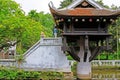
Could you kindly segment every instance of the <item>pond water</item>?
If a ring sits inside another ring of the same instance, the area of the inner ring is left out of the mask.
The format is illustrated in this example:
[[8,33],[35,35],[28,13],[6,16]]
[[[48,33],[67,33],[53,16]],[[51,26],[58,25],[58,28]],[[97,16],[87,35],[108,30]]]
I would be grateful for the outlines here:
[[120,80],[120,70],[93,70],[92,73],[92,80]]

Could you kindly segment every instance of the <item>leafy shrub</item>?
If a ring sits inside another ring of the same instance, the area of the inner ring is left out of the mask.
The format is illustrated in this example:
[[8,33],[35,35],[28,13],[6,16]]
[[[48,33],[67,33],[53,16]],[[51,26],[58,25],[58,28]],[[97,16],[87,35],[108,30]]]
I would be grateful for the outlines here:
[[63,78],[63,73],[61,72],[56,72],[48,71],[44,72],[38,71],[40,72],[36,71],[24,71],[24,70],[13,67],[9,68],[5,67],[0,67],[0,79],[6,79],[15,80],[19,80],[17,79],[21,80],[26,79],[24,80],[32,79],[36,79],[34,80],[41,79],[45,79],[45,80],[49,79],[62,78]]

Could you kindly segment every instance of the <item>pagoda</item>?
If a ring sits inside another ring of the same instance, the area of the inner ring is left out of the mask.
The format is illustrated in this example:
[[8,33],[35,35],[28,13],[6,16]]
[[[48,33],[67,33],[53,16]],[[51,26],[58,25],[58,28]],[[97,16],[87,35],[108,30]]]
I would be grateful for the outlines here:
[[58,29],[62,31],[61,35],[63,38],[63,43],[62,50],[65,52],[69,53],[73,58],[75,60],[78,62],[77,67],[77,74],[78,78],[83,79],[90,79],[91,77],[91,63],[89,63],[97,57],[101,51],[106,50],[110,50],[111,48],[109,44],[109,40],[112,35],[108,32],[109,25],[115,22],[115,21],[120,15],[120,10],[115,10],[107,9],[102,6],[93,0],[75,0],[75,1],[66,7],[62,9],[59,9],[55,8],[52,2],[49,4],[50,10],[55,22],[55,26],[56,25]]

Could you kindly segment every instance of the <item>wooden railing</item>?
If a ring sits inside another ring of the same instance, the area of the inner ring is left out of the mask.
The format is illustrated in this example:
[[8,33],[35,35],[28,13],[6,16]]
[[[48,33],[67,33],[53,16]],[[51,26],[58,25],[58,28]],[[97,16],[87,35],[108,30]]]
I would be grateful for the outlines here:
[[103,27],[99,32],[98,28],[75,28],[72,30],[69,29],[65,31],[69,33],[70,32],[74,32],[79,33],[77,32],[82,33],[86,32],[91,33],[106,33],[105,29]]
[[4,66],[8,67],[12,66],[16,66],[17,64],[15,59],[0,59],[0,66]]

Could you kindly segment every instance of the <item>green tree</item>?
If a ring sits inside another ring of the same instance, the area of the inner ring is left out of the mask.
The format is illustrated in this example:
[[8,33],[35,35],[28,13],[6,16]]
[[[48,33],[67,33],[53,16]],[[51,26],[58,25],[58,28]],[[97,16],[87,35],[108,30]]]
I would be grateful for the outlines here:
[[11,29],[13,28],[14,24],[11,22],[15,20],[16,22],[15,18],[22,16],[24,16],[24,13],[20,8],[19,4],[15,4],[17,3],[11,0],[0,0],[0,9],[1,7],[0,12],[0,43],[1,43],[0,47],[5,44],[9,41],[14,40],[15,39],[14,34],[16,33],[11,33]]
[[48,33],[45,35],[49,36],[52,36],[52,32],[54,21],[53,23],[53,19],[51,15],[52,14],[46,13],[46,14],[43,12],[37,12],[36,10],[32,10],[28,13],[28,17],[40,23],[42,24],[40,25],[43,25],[45,29],[45,33],[46,32]]
[[18,66],[19,69],[21,65],[24,61],[24,56],[22,54],[18,56],[16,56],[16,59]]
[[104,0],[95,0],[97,3],[106,8],[109,8],[109,6],[104,4],[103,1]]
[[62,8],[66,7],[74,1],[75,0],[63,0],[62,2],[61,0],[60,7],[61,8]]
[[[22,8],[21,10],[20,5],[15,2],[11,0],[0,0],[0,9],[1,7],[0,12],[0,47],[5,44],[9,41],[20,41],[17,45],[17,52],[19,53],[23,53],[29,48],[36,42],[40,39],[40,33],[41,31],[45,31],[46,28],[39,23],[41,22],[38,22],[26,16],[25,15],[23,10],[22,12]],[[48,32],[49,31],[44,32],[47,34]]]

